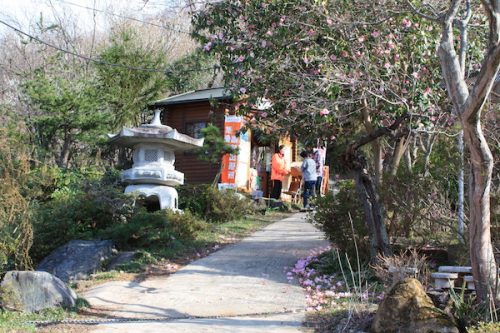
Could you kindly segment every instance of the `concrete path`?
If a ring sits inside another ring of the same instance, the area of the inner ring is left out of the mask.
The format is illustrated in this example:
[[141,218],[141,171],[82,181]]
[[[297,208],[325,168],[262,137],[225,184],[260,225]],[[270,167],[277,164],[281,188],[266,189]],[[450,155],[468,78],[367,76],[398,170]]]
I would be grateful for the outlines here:
[[204,258],[195,261],[168,277],[157,277],[140,282],[109,282],[94,288],[83,295],[93,306],[112,308],[111,314],[119,318],[165,318],[165,321],[103,324],[98,326],[95,332],[242,332],[305,332],[301,327],[306,306],[305,297],[300,286],[287,281],[285,267],[292,267],[297,259],[308,255],[311,249],[328,245],[322,234],[310,224],[304,221],[305,214],[298,214],[272,224],[237,243],[226,247]]

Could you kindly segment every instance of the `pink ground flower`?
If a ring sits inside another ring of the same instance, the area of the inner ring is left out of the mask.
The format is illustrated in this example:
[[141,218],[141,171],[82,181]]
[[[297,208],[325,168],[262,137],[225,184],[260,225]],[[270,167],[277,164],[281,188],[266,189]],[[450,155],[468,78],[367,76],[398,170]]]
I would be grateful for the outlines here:
[[325,108],[321,110],[320,113],[321,116],[325,116],[329,114],[331,112],[326,108]]
[[209,52],[210,51],[212,46],[212,42],[209,42],[205,44],[203,48],[203,49],[205,52]]
[[405,19],[402,20],[402,23],[403,27],[408,28],[410,28],[412,24],[413,23],[409,20],[405,18]]

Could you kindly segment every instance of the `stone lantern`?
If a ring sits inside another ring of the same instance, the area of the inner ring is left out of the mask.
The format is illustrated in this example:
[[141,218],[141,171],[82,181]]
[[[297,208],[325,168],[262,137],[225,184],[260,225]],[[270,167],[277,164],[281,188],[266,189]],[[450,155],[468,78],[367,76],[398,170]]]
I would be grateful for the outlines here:
[[184,174],[175,170],[175,152],[194,149],[202,146],[204,139],[197,139],[181,133],[171,127],[161,124],[160,115],[161,110],[156,110],[154,118],[151,124],[146,124],[133,128],[123,128],[118,134],[110,136],[109,143],[118,146],[133,148],[133,167],[122,172],[122,180],[130,185],[125,188],[125,193],[137,192],[148,197],[157,196],[161,209],[169,209],[178,210],[178,194],[174,186],[184,184]]

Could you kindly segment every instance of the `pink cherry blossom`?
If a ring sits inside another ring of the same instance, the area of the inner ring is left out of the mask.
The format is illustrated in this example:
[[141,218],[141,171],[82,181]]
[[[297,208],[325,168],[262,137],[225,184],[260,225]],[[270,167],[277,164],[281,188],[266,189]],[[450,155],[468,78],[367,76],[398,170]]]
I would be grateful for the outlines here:
[[418,72],[414,72],[410,75],[417,80],[421,79],[420,78],[420,74]]
[[380,32],[376,30],[372,32],[371,35],[372,37],[377,38],[380,36]]
[[321,110],[320,113],[321,116],[325,116],[329,114],[331,112],[326,108],[325,108]]
[[430,87],[428,87],[424,90],[423,94],[426,98],[430,93],[431,95],[432,89]]
[[387,61],[384,65],[384,68],[389,69],[391,66],[392,65],[388,62]]
[[412,24],[413,23],[409,20],[405,18],[405,19],[402,20],[402,23],[403,27],[408,28],[410,28]]

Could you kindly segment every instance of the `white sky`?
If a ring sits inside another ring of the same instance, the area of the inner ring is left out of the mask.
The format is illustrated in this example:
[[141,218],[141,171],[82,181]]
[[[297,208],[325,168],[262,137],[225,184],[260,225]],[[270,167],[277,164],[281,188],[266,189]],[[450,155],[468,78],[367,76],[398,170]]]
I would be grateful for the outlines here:
[[[181,3],[179,0],[0,0],[0,19],[22,30],[29,31],[29,26],[40,19],[40,13],[42,13],[45,22],[52,22],[54,15],[54,10],[61,17],[70,16],[75,23],[83,30],[91,30],[94,25],[94,10],[79,7],[80,6],[92,8],[103,11],[116,13],[120,15],[142,19],[147,16],[158,13],[168,8],[169,5]],[[106,29],[109,16],[101,12],[95,12],[96,29]],[[3,34],[11,30],[0,23],[0,34]]]

